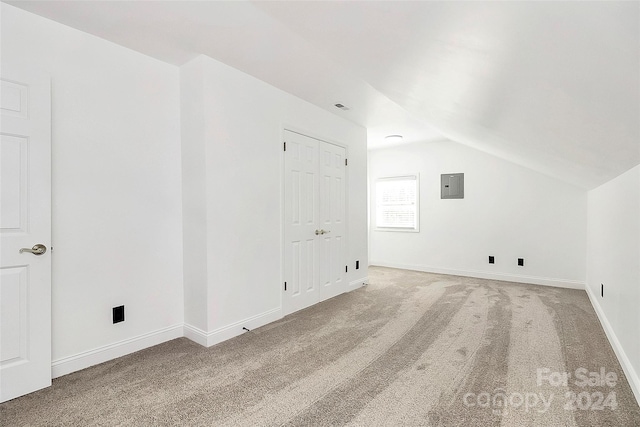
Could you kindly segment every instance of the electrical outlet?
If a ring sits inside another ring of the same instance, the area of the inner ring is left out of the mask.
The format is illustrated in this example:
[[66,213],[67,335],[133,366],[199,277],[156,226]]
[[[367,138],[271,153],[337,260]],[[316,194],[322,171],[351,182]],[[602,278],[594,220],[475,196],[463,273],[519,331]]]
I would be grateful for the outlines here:
[[494,264],[495,263],[495,259],[494,256],[489,256],[488,259],[489,257],[489,262],[490,264]]
[[112,311],[113,315],[113,324],[117,323],[122,322],[125,320],[124,313],[124,305],[116,307],[113,307]]
[[518,266],[524,266],[524,258],[518,258]]

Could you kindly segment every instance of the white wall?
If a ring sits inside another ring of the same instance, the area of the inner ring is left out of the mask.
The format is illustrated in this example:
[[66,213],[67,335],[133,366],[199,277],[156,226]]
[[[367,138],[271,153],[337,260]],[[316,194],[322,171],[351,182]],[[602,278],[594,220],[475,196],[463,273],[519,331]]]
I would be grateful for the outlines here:
[[[202,310],[196,298],[206,297],[207,323],[202,322],[202,312],[193,315],[184,313],[193,329],[186,329],[187,335],[207,346],[243,332],[241,326],[255,327],[281,317],[282,277],[282,219],[283,129],[287,127],[315,137],[346,145],[349,159],[348,174],[348,263],[352,267],[358,259],[363,267],[367,265],[366,130],[250,76],[212,59],[201,56],[181,68],[183,117],[203,115],[205,121],[191,124],[183,120],[184,187],[196,182],[199,187],[191,192],[184,190],[185,258],[206,239],[206,267],[200,258],[197,262],[185,261],[185,311]],[[350,268],[347,281],[360,284],[366,277],[366,268]]]
[[[583,288],[585,279],[586,227],[586,191],[476,150],[451,141],[413,143],[370,152],[369,167],[372,207],[374,202],[374,183],[377,178],[412,173],[420,173],[420,233],[374,231],[375,220],[373,216],[370,237],[370,264],[428,271],[569,287]],[[440,176],[444,173],[464,173],[464,199],[440,199]],[[525,267],[517,266],[517,258],[525,258]],[[495,264],[488,264],[488,255],[495,255]]]
[[[588,221],[587,290],[623,366],[638,400],[640,401],[640,330],[640,251],[640,165],[607,183],[589,192],[588,197]],[[601,284],[604,284],[604,297],[601,296]]]
[[[83,366],[83,356],[92,357],[93,363],[118,354],[109,352],[115,344],[127,342],[131,350],[182,334],[182,250],[179,81],[178,69],[114,44],[2,3],[2,62],[26,69],[36,69],[50,74],[52,85],[52,157],[53,237],[52,329],[54,376]],[[113,326],[111,308],[125,304],[126,321]],[[137,344],[129,341],[142,337]]]
[[[184,323],[205,334],[207,344],[237,335],[238,324],[254,327],[281,316],[281,276],[282,132],[286,126],[349,147],[349,232],[348,262],[352,267],[357,259],[364,268],[350,271],[347,278],[354,287],[366,280],[367,251],[366,184],[366,130],[214,60],[201,57],[179,69],[135,52],[2,3],[2,61],[18,68],[35,69],[48,73],[52,78],[53,260],[52,308],[54,377],[181,335]],[[112,325],[111,307],[123,304],[126,308],[126,322]]]
[[183,247],[184,289],[184,323],[203,331],[208,331],[207,306],[208,302],[207,271],[207,219],[206,154],[204,127],[205,122],[204,111],[204,71],[198,60],[184,65],[180,71],[181,97],[181,139],[182,161]]

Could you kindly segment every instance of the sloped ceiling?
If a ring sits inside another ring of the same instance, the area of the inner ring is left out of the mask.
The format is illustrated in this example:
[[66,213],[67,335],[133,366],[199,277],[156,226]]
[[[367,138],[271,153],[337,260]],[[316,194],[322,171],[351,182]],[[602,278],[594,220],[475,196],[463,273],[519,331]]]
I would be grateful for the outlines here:
[[[81,2],[7,2],[178,66],[199,54],[206,54],[368,128],[370,147],[380,146],[386,134],[402,133],[407,141],[430,141],[443,136],[585,188],[594,188],[640,163],[640,2],[193,2]],[[352,108],[348,112],[335,109],[337,101]]]

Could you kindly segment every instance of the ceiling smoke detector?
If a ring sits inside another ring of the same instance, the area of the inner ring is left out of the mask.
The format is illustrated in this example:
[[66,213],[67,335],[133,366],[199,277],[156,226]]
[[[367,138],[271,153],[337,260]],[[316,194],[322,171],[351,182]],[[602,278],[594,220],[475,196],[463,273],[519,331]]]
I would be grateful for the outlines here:
[[398,143],[402,142],[403,138],[403,136],[401,135],[389,135],[385,137],[385,141],[389,143]]
[[336,105],[334,106],[345,111],[350,110],[350,108],[349,108],[344,105],[340,103],[333,104]]

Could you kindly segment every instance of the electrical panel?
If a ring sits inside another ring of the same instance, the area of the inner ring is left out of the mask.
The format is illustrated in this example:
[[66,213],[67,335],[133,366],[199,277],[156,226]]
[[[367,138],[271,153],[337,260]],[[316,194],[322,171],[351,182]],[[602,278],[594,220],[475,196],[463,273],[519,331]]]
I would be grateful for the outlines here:
[[450,174],[441,174],[441,199],[464,199],[464,173],[452,173]]

